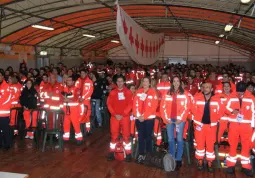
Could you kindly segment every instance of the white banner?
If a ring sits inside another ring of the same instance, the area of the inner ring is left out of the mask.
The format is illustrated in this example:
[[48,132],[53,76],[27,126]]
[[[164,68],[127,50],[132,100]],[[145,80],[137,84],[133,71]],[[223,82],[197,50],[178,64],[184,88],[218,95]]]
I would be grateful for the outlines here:
[[153,34],[148,32],[137,24],[119,5],[118,7],[116,28],[123,46],[125,47],[130,57],[136,62],[143,65],[150,65],[156,62],[163,53],[164,49],[164,35],[163,33],[157,34]]

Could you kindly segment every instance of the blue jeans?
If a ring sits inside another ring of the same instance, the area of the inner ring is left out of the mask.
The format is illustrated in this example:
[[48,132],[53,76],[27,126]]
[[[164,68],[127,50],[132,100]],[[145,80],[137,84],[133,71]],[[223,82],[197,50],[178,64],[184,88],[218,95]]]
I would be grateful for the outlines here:
[[99,99],[92,99],[91,102],[91,108],[92,116],[95,116],[96,114],[96,118],[99,125],[102,125],[102,120],[101,109],[100,111],[101,106],[100,103],[101,105],[101,100]]
[[[169,152],[177,161],[181,161],[182,160],[183,150],[184,143],[183,138],[183,132],[185,124],[185,122],[181,122],[181,123],[177,125],[175,124],[173,123],[165,125],[167,126],[168,143],[169,145]],[[177,153],[176,150],[176,143],[174,135],[174,128],[177,126],[176,132],[177,142]],[[172,119],[171,118],[172,122],[176,122],[176,119]]]

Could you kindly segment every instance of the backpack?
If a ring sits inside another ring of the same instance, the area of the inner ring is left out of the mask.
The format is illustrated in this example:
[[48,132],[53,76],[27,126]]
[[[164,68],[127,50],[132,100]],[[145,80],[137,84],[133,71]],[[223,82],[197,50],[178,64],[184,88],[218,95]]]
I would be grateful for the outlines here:
[[142,163],[149,166],[156,167],[162,169],[163,169],[167,172],[170,172],[175,170],[176,166],[176,162],[174,158],[168,153],[164,152],[148,152],[150,153],[146,153],[141,162]]
[[125,160],[126,156],[126,153],[124,148],[123,143],[124,142],[121,141],[117,142],[114,155],[115,155],[115,159],[121,161]]

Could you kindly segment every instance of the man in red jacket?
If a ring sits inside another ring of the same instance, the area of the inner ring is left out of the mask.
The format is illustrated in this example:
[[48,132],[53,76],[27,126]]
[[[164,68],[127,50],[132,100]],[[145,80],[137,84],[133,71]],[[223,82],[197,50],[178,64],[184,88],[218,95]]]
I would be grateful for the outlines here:
[[196,149],[195,156],[198,162],[198,169],[201,170],[203,169],[203,162],[205,156],[208,164],[208,171],[213,172],[212,163],[215,158],[214,149],[214,144],[216,140],[216,136],[217,124],[219,120],[220,116],[220,100],[217,96],[213,96],[212,91],[212,84],[210,83],[206,83],[202,85],[203,89],[203,92],[201,93],[196,94],[193,101],[192,110],[194,117],[193,119],[195,127],[195,139],[197,143]]
[[253,177],[253,173],[252,168],[250,161],[251,140],[254,126],[254,109],[255,102],[254,104],[255,99],[253,95],[248,91],[246,89],[246,83],[242,82],[238,82],[236,86],[236,92],[232,93],[229,97],[226,103],[226,109],[225,111],[227,115],[228,113],[230,125],[229,126],[228,139],[230,146],[229,156],[227,158],[227,173],[232,174],[235,172],[235,165],[238,158],[236,149],[238,145],[239,139],[240,137],[242,148],[240,157],[242,166],[242,172],[248,176]]
[[[4,149],[7,150],[10,148],[11,144],[10,130],[9,126],[10,120],[10,115],[11,101],[12,103],[11,97],[12,97],[9,85],[5,82],[4,77],[4,73],[2,72],[0,72],[0,112],[0,131],[2,135],[2,139],[1,137],[0,140],[0,146],[3,146]],[[3,142],[3,145],[1,145],[2,144]]]
[[85,109],[84,112],[83,116],[80,117],[82,117],[80,121],[82,125],[83,124],[86,123],[86,130],[88,134],[90,134],[91,124],[90,125],[91,108],[90,99],[91,101],[91,96],[93,92],[94,88],[93,87],[93,83],[88,76],[88,71],[84,69],[83,69],[79,72],[81,72],[81,77],[76,81],[75,86],[80,92],[80,107]]
[[63,139],[67,141],[70,137],[70,124],[72,123],[73,126],[75,131],[75,139],[77,140],[77,144],[81,144],[83,137],[83,136],[80,129],[80,120],[79,122],[80,117],[83,113],[81,112],[84,110],[80,110],[79,99],[79,89],[75,87],[73,78],[70,75],[67,79],[67,85],[68,86],[64,87],[64,93],[62,93],[64,96],[63,100],[65,101],[63,102],[65,114],[64,123],[64,132]]
[[131,152],[130,131],[130,117],[132,106],[132,99],[133,97],[131,91],[124,87],[125,78],[121,75],[116,78],[117,84],[117,88],[111,91],[108,98],[107,103],[108,108],[111,114],[110,126],[111,130],[111,135],[110,152],[108,156],[108,160],[115,160],[114,153],[119,134],[122,133],[124,141],[124,148],[126,152],[126,161],[131,161]]

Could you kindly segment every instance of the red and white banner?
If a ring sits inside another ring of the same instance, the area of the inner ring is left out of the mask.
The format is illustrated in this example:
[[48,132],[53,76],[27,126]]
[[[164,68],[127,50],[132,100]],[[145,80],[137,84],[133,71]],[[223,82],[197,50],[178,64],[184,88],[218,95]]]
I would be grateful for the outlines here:
[[118,4],[117,19],[117,23],[116,28],[123,46],[125,47],[130,57],[136,62],[143,65],[150,65],[156,62],[163,53],[164,49],[164,35],[163,33],[157,34],[150,33],[148,32],[136,23]]

